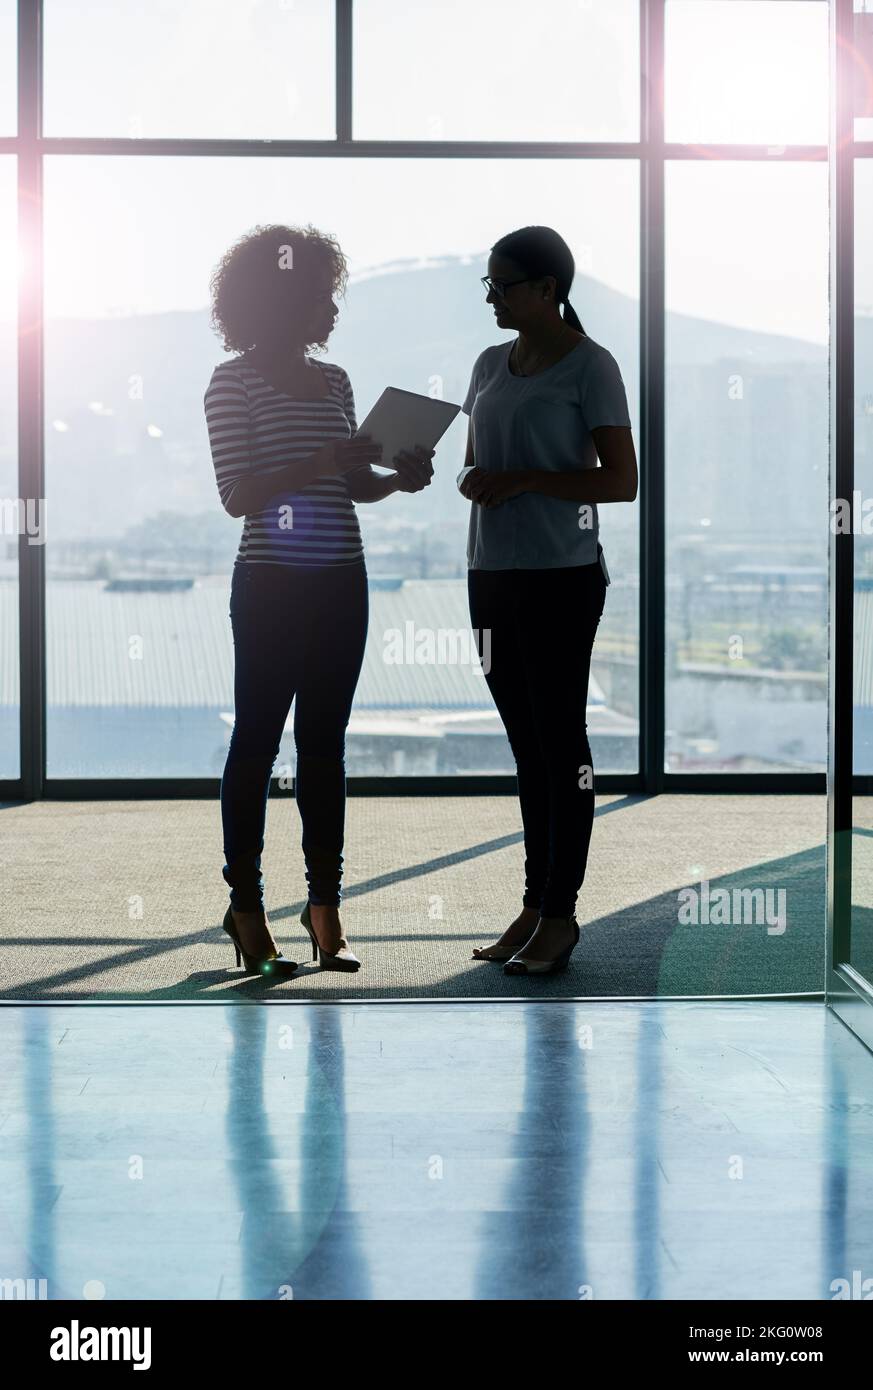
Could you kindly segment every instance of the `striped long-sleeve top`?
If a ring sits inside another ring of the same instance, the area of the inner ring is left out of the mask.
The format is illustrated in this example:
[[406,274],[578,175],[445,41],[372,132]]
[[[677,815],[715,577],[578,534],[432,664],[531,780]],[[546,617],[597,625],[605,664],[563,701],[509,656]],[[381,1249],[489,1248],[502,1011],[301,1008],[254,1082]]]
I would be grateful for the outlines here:
[[[219,494],[225,509],[231,510],[236,484],[246,476],[260,475],[312,454],[329,440],[349,438],[357,429],[353,392],[347,372],[333,363],[319,362],[328,379],[329,393],[322,399],[295,399],[275,389],[240,359],[231,359],[215,367],[204,397],[208,434]],[[361,531],[345,478],[325,476],[296,491],[281,487],[262,509],[246,514],[236,562],[331,566],[359,562],[363,554]]]

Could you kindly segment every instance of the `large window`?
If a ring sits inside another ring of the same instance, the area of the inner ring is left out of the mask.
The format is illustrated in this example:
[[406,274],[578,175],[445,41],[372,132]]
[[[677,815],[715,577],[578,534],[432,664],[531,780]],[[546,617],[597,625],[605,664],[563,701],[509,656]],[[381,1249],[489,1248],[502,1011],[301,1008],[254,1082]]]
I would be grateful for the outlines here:
[[361,139],[533,141],[636,140],[639,135],[639,0],[552,0],[537,13],[527,0],[420,0],[413,4],[398,4],[397,0],[356,0],[354,7],[354,136]]
[[776,146],[782,144],[826,144],[828,136],[828,7],[819,0],[668,0],[665,17],[665,137],[668,141],[701,144],[724,143]]
[[[227,612],[230,573],[241,525],[225,515],[218,500],[202,414],[202,395],[214,364],[227,356],[209,326],[206,300],[209,271],[230,242],[255,223],[284,219],[311,222],[338,235],[353,276],[327,356],[348,368],[361,419],[387,384],[462,401],[478,351],[498,340],[480,282],[491,241],[527,220],[530,206],[567,238],[577,261],[576,299],[589,335],[609,346],[622,366],[636,419],[638,216],[637,164],[629,162],[134,158],[49,159],[46,174],[46,413],[47,489],[54,515],[48,562],[49,776],[209,776],[222,771],[233,706],[233,656]],[[421,641],[408,647],[413,659],[398,666],[395,632],[455,632],[467,628],[465,547],[468,507],[455,488],[466,440],[466,417],[460,415],[438,450],[435,481],[425,494],[360,508],[372,586],[370,637],[348,743],[349,775],[511,772],[511,753],[469,644],[435,643],[432,665]],[[613,578],[594,665],[588,717],[599,767],[609,771],[637,771],[637,508],[605,508],[602,531]],[[372,206],[393,207],[391,219],[374,220]]]
[[139,138],[332,138],[334,134],[334,7],[325,0],[147,0],[45,0],[45,134],[64,135]]
[[668,165],[666,195],[667,756],[670,771],[823,770],[826,764],[827,673],[827,540],[828,340],[827,166],[822,164],[781,164],[683,161]]
[[16,7],[15,0],[0,0],[0,136],[14,134],[16,127]]
[[[44,392],[24,392],[19,422],[12,346],[17,290],[11,255],[0,258],[0,477],[9,500],[38,472],[42,423],[48,528],[45,601],[24,604],[25,706],[35,714],[23,765],[26,784],[52,779],[215,778],[222,770],[233,718],[229,578],[240,530],[218,502],[203,415],[203,390],[224,349],[208,325],[209,272],[234,238],[263,221],[309,222],[336,234],[351,263],[350,287],[326,356],[349,369],[360,419],[387,383],[462,401],[477,352],[505,336],[494,328],[479,281],[491,243],[515,226],[550,223],[568,240],[577,264],[572,300],[589,335],[613,352],[625,380],[641,473],[640,503],[602,506],[601,531],[612,581],[594,651],[587,717],[598,773],[654,788],[699,776],[821,772],[826,756],[827,537],[818,520],[826,500],[828,440],[828,0],[551,0],[535,14],[520,0],[270,0],[36,0],[17,56],[15,3],[0,0],[0,246],[15,242],[15,159],[44,233],[24,248],[45,318],[26,328],[34,370],[43,347]],[[397,666],[396,632],[469,630],[464,584],[467,509],[454,484],[468,423],[461,415],[438,449],[435,484],[423,495],[360,508],[371,580],[371,630],[348,743],[351,776],[512,774],[511,753],[469,644],[410,644],[411,659]],[[0,536],[0,778],[17,776],[19,739],[17,536]],[[21,130],[16,134],[16,61],[24,74]],[[39,649],[45,642],[46,702],[42,708]],[[293,761],[288,730],[278,768]],[[27,454],[14,470],[18,433]]]

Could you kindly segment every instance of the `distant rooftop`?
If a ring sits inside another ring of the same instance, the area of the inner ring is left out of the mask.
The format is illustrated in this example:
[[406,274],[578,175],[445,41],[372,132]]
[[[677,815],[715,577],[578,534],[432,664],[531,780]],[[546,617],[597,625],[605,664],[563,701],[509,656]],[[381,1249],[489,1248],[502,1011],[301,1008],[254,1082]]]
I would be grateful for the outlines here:
[[[50,706],[214,707],[233,710],[233,645],[228,611],[229,580],[206,578],[187,591],[152,592],[108,591],[104,581],[50,581],[47,608],[47,681]],[[464,580],[408,580],[394,587],[371,586],[369,639],[355,704],[357,710],[494,710],[484,677],[474,671],[466,586]],[[18,698],[17,587],[0,582],[0,705],[16,704]],[[418,642],[430,632],[437,653],[442,632],[442,660],[416,663],[415,654],[430,655]],[[604,705],[603,694],[592,679],[588,707]],[[133,639],[138,639],[142,659],[130,657]],[[281,621],[277,615],[276,641],[282,640]]]

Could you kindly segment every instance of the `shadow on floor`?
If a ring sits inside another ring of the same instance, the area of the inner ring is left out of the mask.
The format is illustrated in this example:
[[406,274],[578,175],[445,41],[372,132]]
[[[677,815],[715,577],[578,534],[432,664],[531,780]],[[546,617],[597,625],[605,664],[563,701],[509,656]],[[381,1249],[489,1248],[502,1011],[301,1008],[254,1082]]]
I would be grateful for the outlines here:
[[[583,924],[582,937],[564,975],[530,980],[506,977],[499,965],[471,960],[472,946],[484,944],[482,928],[473,922],[470,933],[438,930],[438,922],[404,932],[358,934],[362,958],[382,943],[412,951],[417,943],[446,941],[457,944],[460,968],[454,974],[423,982],[419,990],[408,976],[394,987],[367,985],[366,959],[359,975],[324,982],[317,968],[306,964],[292,981],[276,985],[226,969],[193,972],[168,986],[145,990],[137,984],[148,974],[148,961],[203,941],[228,943],[219,923],[211,928],[131,945],[129,938],[5,937],[6,948],[53,948],[73,957],[77,946],[119,946],[117,954],[86,964],[73,964],[2,992],[6,1001],[160,1001],[257,1002],[267,998],[322,1001],[334,999],[497,998],[655,997],[662,995],[798,994],[823,990],[825,966],[825,847],[760,863],[709,881],[710,921],[702,903],[698,921],[680,919],[679,894],[673,890]],[[521,841],[521,832],[495,838],[348,886],[346,899],[386,892],[396,885],[480,859]],[[131,990],[109,991],[88,984],[109,969],[130,969]],[[630,795],[597,808],[598,817],[631,808],[648,798]],[[269,911],[277,925],[297,920],[303,900]],[[309,946],[287,942],[287,933],[281,932],[283,953],[306,963]],[[785,923],[764,920],[763,892],[769,893],[771,909],[784,902]],[[727,890],[729,913],[726,922],[715,921],[718,890]],[[320,977],[316,989],[306,986],[311,976]],[[749,890],[762,890],[756,900],[749,897]]]

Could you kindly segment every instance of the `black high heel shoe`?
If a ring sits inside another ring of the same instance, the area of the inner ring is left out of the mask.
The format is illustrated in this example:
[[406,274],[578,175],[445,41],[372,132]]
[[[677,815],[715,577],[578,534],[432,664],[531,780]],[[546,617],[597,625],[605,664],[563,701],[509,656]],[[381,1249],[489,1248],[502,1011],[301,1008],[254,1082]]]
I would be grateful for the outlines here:
[[223,928],[230,937],[235,947],[237,967],[244,961],[246,971],[251,974],[257,974],[267,978],[284,979],[292,976],[298,971],[298,963],[285,958],[280,951],[275,956],[259,958],[249,955],[242,946],[233,921],[232,909],[229,905],[222,923]]
[[568,926],[572,925],[574,932],[574,941],[559,956],[549,962],[520,956],[515,956],[504,965],[504,973],[508,975],[536,975],[559,973],[566,969],[572,953],[580,939],[580,931],[577,919],[573,916],[565,920]]
[[325,970],[344,971],[356,971],[360,968],[361,962],[351,951],[344,937],[340,938],[341,946],[339,952],[334,954],[327,953],[323,950],[318,942],[311,922],[310,905],[308,901],[300,919],[309,935],[313,949],[313,961],[318,960],[321,968]]

